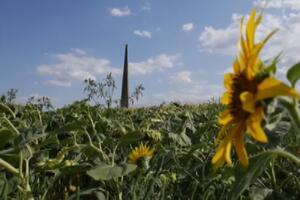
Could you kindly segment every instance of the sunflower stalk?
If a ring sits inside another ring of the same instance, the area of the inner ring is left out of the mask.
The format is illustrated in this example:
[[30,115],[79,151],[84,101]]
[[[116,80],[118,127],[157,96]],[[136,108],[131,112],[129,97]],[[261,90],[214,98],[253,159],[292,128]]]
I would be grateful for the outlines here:
[[4,160],[0,158],[0,167],[1,167],[14,174],[15,175],[19,176],[20,175],[18,169],[17,169],[9,163]]
[[293,162],[298,166],[300,166],[300,158],[299,158],[293,154],[288,152],[281,148],[276,148],[278,149],[271,150],[270,152],[279,156],[280,156],[284,157]]

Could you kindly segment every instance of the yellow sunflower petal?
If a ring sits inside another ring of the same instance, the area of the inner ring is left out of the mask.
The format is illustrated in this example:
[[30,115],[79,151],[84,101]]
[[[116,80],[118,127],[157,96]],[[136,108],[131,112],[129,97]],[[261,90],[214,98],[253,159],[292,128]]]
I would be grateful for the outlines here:
[[278,96],[290,96],[295,97],[300,99],[300,95],[296,90],[282,82],[272,77],[269,77],[262,81],[258,86],[258,90],[256,96],[256,101],[263,100],[263,99],[272,98]]
[[246,111],[252,113],[256,112],[255,111],[255,99],[253,94],[249,92],[244,92],[240,94],[240,99],[242,103],[242,108]]
[[212,164],[214,165],[222,161],[224,161],[224,153],[225,149],[224,140],[217,149],[215,154],[212,159]]
[[224,125],[226,125],[232,122],[234,118],[231,114],[230,111],[231,110],[226,109],[228,110],[223,111],[220,115],[218,119],[219,124]]
[[249,47],[247,45],[243,35],[243,26],[244,18],[242,17],[240,21],[240,35],[239,46],[240,50],[238,51],[240,51],[238,59],[239,72],[242,72],[245,68],[245,63],[243,62],[249,55]]
[[142,144],[138,145],[140,146],[134,148],[131,152],[128,157],[128,163],[131,163],[136,164],[140,158],[145,157],[152,157],[154,152],[154,149],[153,149],[146,145]]
[[259,15],[256,20],[256,27],[261,23],[263,16],[264,15],[260,14]]
[[233,74],[229,73],[226,73],[224,76],[224,85],[227,90],[230,90],[231,88],[231,86],[233,82]]
[[263,117],[263,112],[262,108],[257,108],[259,109],[256,109],[255,113],[251,114],[247,120],[246,123],[247,128],[247,132],[249,132],[252,137],[256,140],[263,143],[267,143],[268,141],[267,137],[264,132],[261,126],[261,124]]
[[260,72],[262,68],[262,64],[260,58],[259,59],[259,54],[261,50],[267,42],[277,31],[277,29],[267,35],[263,41],[259,43],[254,45],[251,51],[251,54],[248,59],[247,68],[248,77],[251,78],[255,76],[256,74]]
[[244,140],[243,136],[245,135],[243,133],[244,131],[242,126],[235,134],[234,143],[235,149],[238,156],[239,160],[244,166],[248,166],[249,160],[248,162],[248,157],[247,152],[244,145]]
[[231,142],[232,144],[231,137],[231,133],[224,138],[224,139],[219,145],[214,156],[213,155],[212,161],[211,161],[214,166],[221,164],[219,163],[224,163],[224,161],[228,162],[229,166],[230,165],[232,164],[230,152],[231,148]]
[[212,164],[216,167],[220,166],[222,164],[226,161],[229,166],[233,165],[232,164],[231,156],[232,138],[232,136],[234,133],[235,128],[229,128],[228,130],[228,125],[226,128],[228,132],[228,133],[225,138],[223,138],[222,142],[219,144],[215,154],[212,159]]
[[237,74],[241,72],[242,71],[238,61],[238,59],[235,59],[234,63],[233,64],[233,69],[235,74]]
[[260,58],[257,56],[255,60],[253,60],[253,71],[255,74],[255,75],[260,72],[263,67],[263,64]]
[[260,54],[259,53],[263,47],[267,42],[278,30],[279,29],[276,29],[274,30],[267,35],[262,42],[258,43],[255,48],[256,48],[255,51],[256,54]]
[[224,155],[226,161],[229,166],[230,166],[232,165],[231,154],[232,140],[230,139],[228,139],[227,143],[226,143]]
[[256,11],[254,8],[251,13],[246,26],[246,39],[249,50],[250,48],[251,50],[254,44],[255,38],[256,23],[255,18],[256,20]]
[[247,59],[243,59],[239,58],[239,63],[241,67],[243,70],[243,72],[247,72]]
[[221,100],[220,100],[223,105],[227,105],[230,104],[231,100],[231,96],[229,92],[225,92],[221,98]]
[[[250,52],[250,51],[246,43],[242,34],[241,33],[240,40],[240,47],[242,51],[240,52],[239,56],[240,60],[246,60],[247,57],[248,59]],[[242,66],[244,66],[243,64]]]
[[223,125],[219,132],[218,131],[217,138],[215,140],[215,144],[217,145],[221,143],[226,137],[230,132],[230,128],[228,127],[231,127],[233,125],[232,121],[230,122],[226,123],[228,124]]
[[224,159],[220,159],[218,160],[214,163],[211,164],[213,164],[213,168],[216,169],[217,169],[224,165],[225,162]]

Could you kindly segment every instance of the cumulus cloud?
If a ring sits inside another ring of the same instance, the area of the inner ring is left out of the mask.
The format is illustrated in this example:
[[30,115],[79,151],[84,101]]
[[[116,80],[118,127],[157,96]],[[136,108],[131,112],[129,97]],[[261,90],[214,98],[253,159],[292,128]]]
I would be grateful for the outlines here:
[[[288,67],[297,62],[299,62],[300,42],[300,10],[288,12],[273,12],[266,8],[263,22],[259,27],[257,33],[257,39],[258,41],[265,37],[269,32],[277,28],[280,29],[271,39],[263,50],[262,55],[262,59],[269,59],[277,55],[281,52],[283,52],[283,54],[280,65],[282,66],[278,71],[284,73]],[[238,46],[237,44],[239,37],[239,22],[241,14],[233,14],[231,23],[227,27],[221,28],[217,28],[209,26],[204,28],[203,32],[199,35],[200,50],[212,53],[216,53],[228,55],[236,55]],[[296,8],[296,1],[283,1],[285,5],[294,3]],[[275,1],[270,1],[270,5],[274,4],[275,8]],[[258,4],[259,0],[254,3]]]
[[70,87],[72,83],[72,80],[66,80],[68,79],[62,80],[64,79],[59,80],[53,79],[52,80],[48,80],[44,82],[49,85],[59,86],[66,87]]
[[[99,58],[92,56],[86,54],[86,52],[72,50],[72,52],[70,53],[57,54],[53,55],[54,59],[54,64],[44,64],[40,65],[36,68],[38,75],[47,77],[47,80],[43,82],[50,85],[69,87],[73,82],[78,81],[82,81],[85,79],[90,78],[96,80],[98,76],[102,76],[111,73],[114,75],[120,75],[123,69],[119,68],[111,67],[110,61],[104,58]],[[158,55],[158,56],[137,62],[133,62],[129,63],[129,72],[133,75],[142,75],[151,74],[154,72],[161,72],[174,67],[178,65],[177,62],[180,56],[179,54],[172,55],[162,54]]]
[[73,52],[80,55],[86,55],[86,52],[83,50],[79,48],[74,48],[76,49],[72,49]]
[[144,38],[150,38],[148,39],[152,38],[152,36],[151,32],[150,32],[146,30],[141,30],[143,31],[139,30],[135,30],[134,29],[133,34]]
[[82,81],[87,78],[97,79],[96,78],[97,75],[105,75],[111,72],[114,74],[120,74],[120,69],[111,67],[109,60],[86,55],[81,52],[73,53],[58,54],[54,55],[55,64],[45,64],[37,66],[37,72],[39,75],[46,76],[50,79],[44,82],[51,85],[62,86],[66,87],[71,86],[72,82],[77,81]]
[[231,55],[236,53],[236,46],[238,38],[239,32],[239,15],[233,13],[232,17],[232,21],[230,25],[224,28],[215,28],[211,26],[209,26],[205,27],[203,32],[199,35],[200,49],[201,51],[205,51],[211,53],[218,53],[222,54]]
[[190,32],[190,31],[194,30],[194,24],[192,23],[187,23],[182,26],[182,30],[186,32]]
[[135,62],[129,63],[130,73],[134,74],[138,74],[142,75],[154,73],[152,72],[156,71],[165,71],[163,70],[172,68],[177,65],[176,61],[177,62],[180,56],[179,54],[171,55],[164,54],[160,54],[154,58],[149,58],[144,61],[139,62]]
[[170,76],[170,80],[173,82],[182,83],[191,83],[192,81],[191,76],[192,72],[187,70],[183,70],[178,72],[174,75]]
[[154,102],[168,102],[177,101],[185,103],[197,103],[201,102],[206,101],[213,98],[218,99],[221,93],[222,93],[223,89],[222,85],[213,84],[205,83],[194,83],[188,88],[183,87],[175,90],[171,90],[166,92],[153,94],[152,97]]
[[266,8],[283,9],[300,10],[300,1],[298,0],[257,0],[254,2],[254,6],[261,8]]
[[127,7],[129,6],[125,6],[125,7],[118,8],[114,8],[110,9],[110,14],[113,16],[120,17],[127,16],[132,14],[131,10]]

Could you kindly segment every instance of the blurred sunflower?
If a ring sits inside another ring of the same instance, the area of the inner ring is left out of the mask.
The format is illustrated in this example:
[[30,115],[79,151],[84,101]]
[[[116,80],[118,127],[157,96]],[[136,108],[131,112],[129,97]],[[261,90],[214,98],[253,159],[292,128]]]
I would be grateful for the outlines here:
[[152,157],[154,152],[154,149],[152,149],[146,145],[142,144],[141,144],[137,147],[134,148],[129,155],[128,159],[128,163],[140,165],[144,163],[141,163],[148,159]]
[[269,39],[276,31],[276,30],[268,34],[265,39],[255,44],[255,32],[262,19],[262,14],[256,16],[256,10],[253,10],[250,15],[246,27],[245,34],[243,34],[243,19],[241,19],[240,29],[239,54],[233,64],[233,73],[224,74],[224,85],[226,90],[221,99],[221,103],[227,106],[227,108],[219,117],[219,123],[222,127],[218,134],[216,141],[218,146],[215,154],[212,159],[212,164],[217,167],[225,163],[232,165],[231,154],[232,145],[234,146],[239,160],[244,166],[248,166],[248,156],[244,144],[244,133],[246,132],[250,134],[255,140],[266,144],[268,140],[261,126],[262,121],[264,117],[263,107],[260,103],[260,101],[278,96],[290,96],[300,98],[300,95],[292,88],[269,75],[263,78],[257,76],[264,70],[263,64],[259,56],[260,51]]

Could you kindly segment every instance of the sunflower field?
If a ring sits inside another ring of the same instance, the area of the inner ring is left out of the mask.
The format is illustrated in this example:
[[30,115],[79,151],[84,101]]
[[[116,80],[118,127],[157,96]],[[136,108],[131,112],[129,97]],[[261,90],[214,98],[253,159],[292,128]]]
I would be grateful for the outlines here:
[[300,200],[300,114],[298,102],[300,98],[300,93],[294,88],[300,76],[300,64],[296,64],[287,71],[288,84],[275,78],[276,69],[280,56],[266,62],[262,61],[259,54],[263,47],[276,31],[271,32],[260,42],[256,42],[255,33],[262,19],[262,14],[258,15],[254,9],[245,23],[241,19],[241,33],[239,54],[233,63],[233,72],[225,75],[225,92],[220,100],[213,100],[196,105],[174,103],[142,108],[121,108],[92,106],[85,101],[79,101],[59,109],[49,109],[48,99],[43,100],[46,106],[32,102],[23,106],[4,99],[0,100],[0,199],[7,200],[61,200],[77,199],[98,200],[130,200],[168,199],[243,200],[283,199]]

